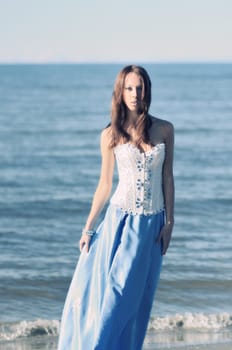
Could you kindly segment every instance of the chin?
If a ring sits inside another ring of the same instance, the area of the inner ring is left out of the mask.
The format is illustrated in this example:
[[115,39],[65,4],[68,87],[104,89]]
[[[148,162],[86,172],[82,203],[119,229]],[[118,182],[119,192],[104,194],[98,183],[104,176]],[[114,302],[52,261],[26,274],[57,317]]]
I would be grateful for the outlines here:
[[139,111],[139,107],[136,105],[134,106],[130,106],[129,110],[133,112],[138,112]]

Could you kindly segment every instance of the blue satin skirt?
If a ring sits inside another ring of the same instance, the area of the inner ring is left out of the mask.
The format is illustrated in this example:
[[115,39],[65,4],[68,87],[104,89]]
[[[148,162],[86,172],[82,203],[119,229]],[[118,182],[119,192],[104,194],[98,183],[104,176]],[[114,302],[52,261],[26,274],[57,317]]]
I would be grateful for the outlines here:
[[141,350],[145,336],[155,291],[159,280],[162,261],[161,248],[155,241],[164,223],[164,212],[148,216],[142,215],[131,215],[110,204],[106,212],[105,218],[99,226],[95,235],[92,239],[89,252],[84,248],[80,256],[66,299],[61,322],[58,350]]

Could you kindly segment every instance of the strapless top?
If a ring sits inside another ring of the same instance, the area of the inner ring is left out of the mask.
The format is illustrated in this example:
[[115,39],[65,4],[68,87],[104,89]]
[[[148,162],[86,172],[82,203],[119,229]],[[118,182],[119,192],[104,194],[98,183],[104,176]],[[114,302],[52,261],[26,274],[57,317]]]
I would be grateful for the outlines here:
[[119,181],[118,185],[110,201],[113,204],[119,207],[126,212],[135,215],[137,214],[150,215],[157,213],[164,210],[164,203],[162,183],[162,171],[165,154],[165,143],[160,143],[153,147],[148,152],[142,152],[132,143],[118,144],[114,149],[114,152],[118,169]]

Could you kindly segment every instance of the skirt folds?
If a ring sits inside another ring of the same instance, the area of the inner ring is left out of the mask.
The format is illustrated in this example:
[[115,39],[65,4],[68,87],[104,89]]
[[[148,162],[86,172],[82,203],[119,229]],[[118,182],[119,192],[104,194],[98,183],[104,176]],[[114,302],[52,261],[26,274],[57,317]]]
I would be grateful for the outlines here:
[[105,217],[99,226],[95,235],[92,239],[89,252],[83,249],[76,267],[66,299],[62,316],[59,339],[58,350],[141,350],[145,335],[156,288],[159,279],[162,262],[161,245],[155,242],[158,235],[164,223],[164,211],[151,215],[134,215],[126,213],[114,205],[110,204],[106,212]]

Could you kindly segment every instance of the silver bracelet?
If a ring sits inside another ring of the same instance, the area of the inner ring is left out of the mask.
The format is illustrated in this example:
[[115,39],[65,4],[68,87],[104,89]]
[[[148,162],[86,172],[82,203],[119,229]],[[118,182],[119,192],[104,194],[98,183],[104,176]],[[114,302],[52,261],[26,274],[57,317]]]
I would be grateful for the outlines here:
[[174,221],[168,221],[165,223],[169,225],[174,224]]
[[92,237],[96,232],[95,230],[82,230],[82,234],[85,234]]

